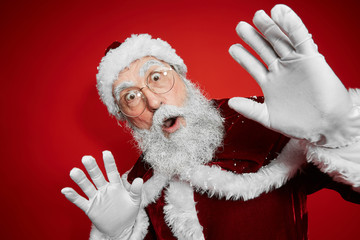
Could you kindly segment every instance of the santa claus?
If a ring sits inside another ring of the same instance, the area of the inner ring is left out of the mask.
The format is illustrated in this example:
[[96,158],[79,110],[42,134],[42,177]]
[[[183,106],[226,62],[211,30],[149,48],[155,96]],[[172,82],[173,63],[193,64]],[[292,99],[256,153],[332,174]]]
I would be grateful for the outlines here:
[[93,223],[90,239],[307,239],[307,219],[306,196],[322,188],[330,188],[339,192],[347,200],[360,203],[360,95],[356,90],[347,91],[328,65],[300,19],[291,9],[284,5],[275,5],[269,17],[263,10],[256,12],[253,21],[259,32],[246,22],[240,22],[236,29],[238,34],[262,59],[263,63],[249,53],[239,44],[232,45],[229,51],[233,58],[252,75],[263,91],[264,97],[207,100],[198,88],[186,78],[187,67],[167,42],[144,34],[131,36],[122,43],[115,43],[107,51],[100,64],[97,76],[97,85],[100,96],[110,113],[130,129],[142,154],[132,169],[120,178],[114,159],[109,151],[102,152],[107,175],[107,181],[91,156],[84,156],[82,161],[93,182],[88,179],[82,170],[74,168],[69,175],[84,192],[88,199],[81,196],[71,188],[65,188],[61,191],[68,199],[85,212]]

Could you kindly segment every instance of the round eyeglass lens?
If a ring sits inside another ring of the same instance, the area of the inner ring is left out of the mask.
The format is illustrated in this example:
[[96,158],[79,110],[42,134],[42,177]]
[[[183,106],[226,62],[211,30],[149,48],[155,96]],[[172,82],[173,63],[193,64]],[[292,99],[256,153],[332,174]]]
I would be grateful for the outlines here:
[[119,106],[122,113],[127,116],[130,117],[136,117],[142,114],[144,111],[146,107],[146,100],[140,89],[133,89],[129,88],[131,89],[126,89],[122,91],[121,90],[120,97]]
[[169,92],[173,87],[175,82],[174,74],[172,69],[157,69],[159,70],[155,70],[152,72],[150,74],[147,78],[147,85],[152,92],[156,93],[160,93],[160,94]]

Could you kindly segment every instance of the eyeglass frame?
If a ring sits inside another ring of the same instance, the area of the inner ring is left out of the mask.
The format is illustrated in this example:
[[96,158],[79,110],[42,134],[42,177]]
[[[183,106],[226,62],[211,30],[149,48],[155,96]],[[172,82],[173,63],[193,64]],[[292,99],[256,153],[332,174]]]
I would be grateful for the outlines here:
[[[152,73],[156,72],[156,70],[153,70],[147,75],[145,83],[145,86],[141,87],[127,87],[130,88],[138,88],[137,91],[141,94],[141,98],[144,99],[145,103],[145,106],[141,113],[135,116],[131,116],[126,114],[125,112],[121,110],[120,98],[120,96],[118,100],[115,96],[115,101],[116,105],[118,108],[118,114],[120,114],[120,113],[126,116],[127,117],[134,118],[139,116],[145,111],[146,107],[148,101],[142,90],[143,89],[147,87],[152,93],[157,94],[164,94],[170,92],[173,88],[175,84],[175,77],[174,75],[172,76],[173,80],[173,82],[170,89],[168,91],[164,92],[156,92],[150,88],[152,87],[149,86],[149,82],[148,78],[152,75]],[[164,70],[169,71],[173,71],[176,73],[177,73],[175,69],[171,64],[170,67],[163,67]],[[128,88],[126,88],[119,92],[119,96],[121,92],[127,89]]]

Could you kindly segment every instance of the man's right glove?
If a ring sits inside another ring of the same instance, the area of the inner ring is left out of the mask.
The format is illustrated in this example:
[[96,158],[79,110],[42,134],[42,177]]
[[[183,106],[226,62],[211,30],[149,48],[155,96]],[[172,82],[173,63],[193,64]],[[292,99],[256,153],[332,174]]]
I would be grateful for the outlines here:
[[65,188],[61,191],[67,199],[84,211],[98,230],[114,239],[128,239],[132,233],[132,229],[140,207],[142,186],[144,182],[139,178],[134,180],[128,192],[124,186],[119,174],[112,154],[108,151],[103,151],[103,158],[109,182],[106,181],[94,158],[90,156],[83,156],[82,161],[95,186],[90,182],[82,170],[75,168],[70,171],[70,176],[74,181],[83,191],[89,199],[88,200],[81,196],[71,188]]

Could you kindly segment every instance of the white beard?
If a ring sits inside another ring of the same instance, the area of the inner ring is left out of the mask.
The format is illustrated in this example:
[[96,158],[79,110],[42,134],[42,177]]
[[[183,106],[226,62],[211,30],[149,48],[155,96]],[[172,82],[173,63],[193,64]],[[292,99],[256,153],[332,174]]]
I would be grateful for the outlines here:
[[[163,105],[154,113],[152,126],[149,130],[141,129],[131,126],[134,138],[137,142],[139,149],[143,152],[144,160],[151,165],[155,172],[170,177],[184,174],[197,165],[204,164],[211,161],[217,148],[222,144],[224,134],[223,119],[218,111],[200,92],[191,82],[185,79],[184,81],[187,87],[187,101],[184,107],[178,107],[170,105]],[[163,132],[162,128],[164,119],[175,116],[182,116],[186,121],[186,127],[183,126],[175,132],[166,137]]]

